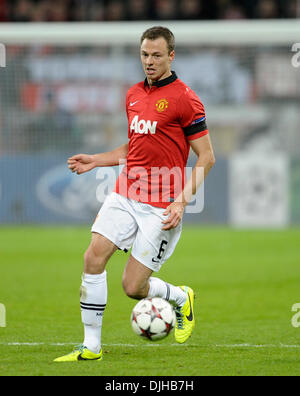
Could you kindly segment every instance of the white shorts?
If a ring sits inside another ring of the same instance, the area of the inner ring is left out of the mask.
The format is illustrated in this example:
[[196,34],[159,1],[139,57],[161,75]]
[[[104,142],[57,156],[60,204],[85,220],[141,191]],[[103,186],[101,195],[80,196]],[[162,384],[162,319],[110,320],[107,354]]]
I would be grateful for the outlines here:
[[159,208],[130,199],[114,192],[112,192],[106,199],[101,208],[92,227],[91,231],[102,235],[114,243],[118,248],[127,252],[132,247],[131,255],[137,260],[147,267],[154,271],[159,271],[162,265],[172,254],[181,235],[182,223],[170,230],[162,230],[163,224],[161,222],[167,218],[163,214],[165,209]]

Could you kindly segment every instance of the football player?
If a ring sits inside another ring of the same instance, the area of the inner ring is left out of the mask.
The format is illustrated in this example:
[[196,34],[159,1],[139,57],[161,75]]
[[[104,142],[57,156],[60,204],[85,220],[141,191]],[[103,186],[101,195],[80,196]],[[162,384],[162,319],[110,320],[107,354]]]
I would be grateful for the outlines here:
[[[182,219],[185,208],[202,183],[215,162],[214,154],[207,127],[204,106],[193,90],[180,80],[171,68],[175,55],[175,41],[173,33],[166,27],[156,26],[145,31],[141,37],[140,56],[146,79],[129,89],[126,100],[126,109],[128,121],[128,142],[112,151],[93,155],[79,154],[69,158],[68,165],[71,171],[79,175],[98,167],[116,166],[125,161],[125,165],[113,191],[106,199],[101,208],[92,227],[91,242],[84,256],[84,269],[82,278],[80,302],[84,336],[83,344],[68,355],[55,359],[56,362],[102,359],[101,338],[102,320],[107,301],[106,264],[115,251],[120,249],[126,252],[132,249],[123,274],[122,285],[127,296],[136,299],[159,297],[166,299],[174,305],[177,319],[175,331],[175,338],[178,343],[184,343],[190,337],[195,325],[194,302],[194,290],[188,286],[176,286],[153,276],[172,254],[181,235]],[[188,181],[185,176],[185,169],[189,153],[191,147],[198,158]]]

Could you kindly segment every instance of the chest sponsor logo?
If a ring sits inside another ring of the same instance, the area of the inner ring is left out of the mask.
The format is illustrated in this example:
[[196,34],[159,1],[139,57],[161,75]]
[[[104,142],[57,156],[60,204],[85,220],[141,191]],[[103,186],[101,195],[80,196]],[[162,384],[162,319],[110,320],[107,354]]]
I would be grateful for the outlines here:
[[137,114],[133,119],[130,126],[130,131],[131,133],[148,134],[154,134],[156,133],[157,121],[145,120],[139,120],[139,118]]
[[161,99],[157,101],[156,105],[156,109],[158,112],[162,112],[166,110],[168,107],[168,101],[165,99]]

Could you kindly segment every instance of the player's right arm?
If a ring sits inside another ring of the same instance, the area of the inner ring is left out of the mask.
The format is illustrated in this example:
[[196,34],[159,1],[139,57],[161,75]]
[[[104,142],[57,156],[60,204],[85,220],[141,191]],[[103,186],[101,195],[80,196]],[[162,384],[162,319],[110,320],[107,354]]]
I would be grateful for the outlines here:
[[128,150],[128,143],[119,147],[112,151],[108,152],[91,155],[85,154],[78,154],[73,156],[68,159],[68,166],[71,171],[78,174],[78,175],[89,171],[97,167],[101,167],[116,166],[124,162],[127,156]]

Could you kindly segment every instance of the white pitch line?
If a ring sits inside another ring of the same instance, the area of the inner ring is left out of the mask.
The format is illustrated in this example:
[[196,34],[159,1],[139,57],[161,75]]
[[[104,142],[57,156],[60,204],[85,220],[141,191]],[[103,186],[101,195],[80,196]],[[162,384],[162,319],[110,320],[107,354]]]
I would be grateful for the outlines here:
[[[208,345],[190,344],[181,345],[177,344],[157,344],[153,343],[141,344],[131,344],[113,343],[111,344],[103,344],[104,347],[128,347],[132,348],[155,347],[187,347],[210,348],[300,348],[300,345],[274,344],[250,344],[246,343],[242,344],[212,344]],[[78,343],[73,343],[69,342],[61,343],[31,342],[0,342],[0,345],[9,346],[41,346],[45,345],[52,346],[59,346],[78,345]]]
[[272,344],[257,344],[259,345],[251,344],[223,344],[225,345],[219,344],[215,344],[217,345],[210,345],[213,346],[223,348],[239,348],[243,347],[248,348],[300,348],[300,345],[294,345],[278,344],[280,345]]

